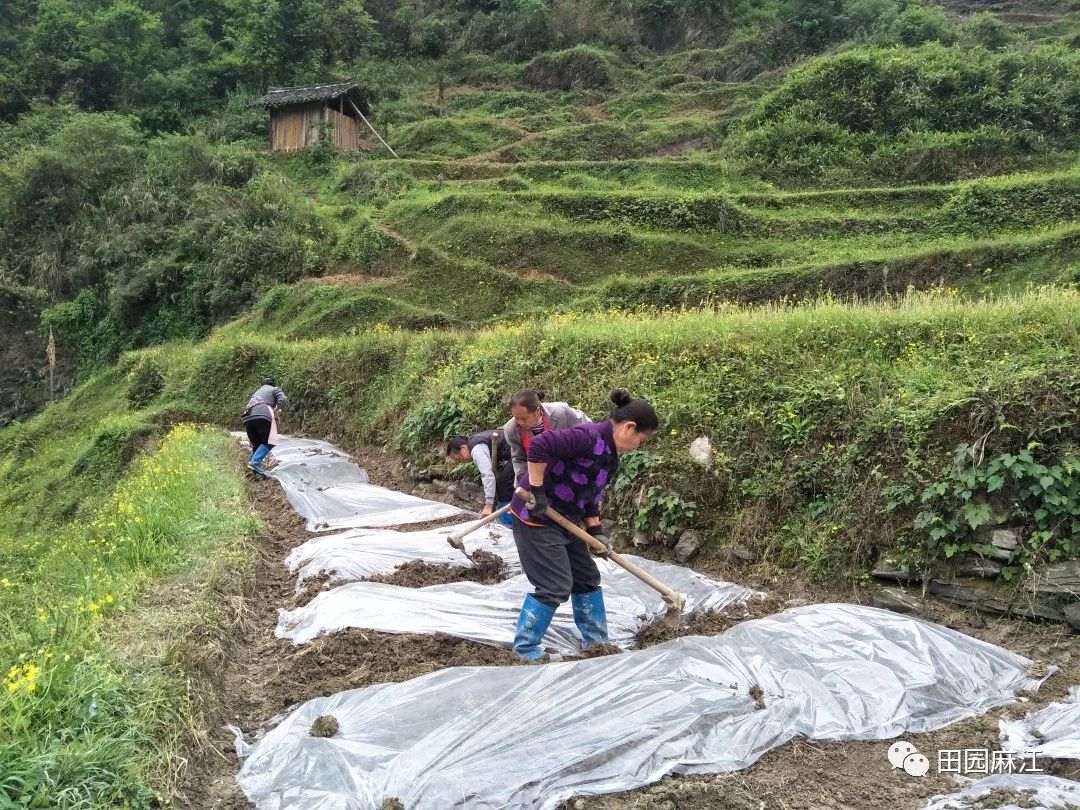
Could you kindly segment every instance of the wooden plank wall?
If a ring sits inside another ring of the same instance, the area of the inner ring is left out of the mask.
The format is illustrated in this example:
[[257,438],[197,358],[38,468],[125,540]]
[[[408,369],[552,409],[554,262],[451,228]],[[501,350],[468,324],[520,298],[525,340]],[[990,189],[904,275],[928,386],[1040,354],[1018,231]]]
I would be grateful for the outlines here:
[[317,141],[321,107],[319,102],[276,111],[271,112],[271,148],[275,151],[297,151]]
[[324,117],[332,124],[331,135],[331,144],[334,148],[346,150],[359,150],[360,142],[357,121],[332,109],[324,109],[320,102],[286,109],[272,111],[270,125],[271,145],[272,151],[295,151],[317,142],[319,134],[319,123]]
[[333,125],[331,141],[333,148],[352,151],[358,150],[360,141],[357,120],[332,109],[327,109],[327,120]]

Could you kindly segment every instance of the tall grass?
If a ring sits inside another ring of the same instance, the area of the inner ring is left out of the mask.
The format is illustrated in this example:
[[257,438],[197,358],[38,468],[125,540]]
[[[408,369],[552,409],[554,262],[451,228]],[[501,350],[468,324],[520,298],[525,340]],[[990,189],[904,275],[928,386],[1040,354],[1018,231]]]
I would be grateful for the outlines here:
[[[157,450],[140,458],[106,499],[88,508],[84,518],[63,523],[44,523],[34,531],[0,535],[0,558],[4,559],[0,587],[0,791],[10,807],[86,808],[159,806],[168,799],[160,794],[179,755],[181,719],[191,711],[186,682],[167,660],[137,654],[131,646],[113,644],[114,629],[128,611],[138,610],[140,594],[159,577],[190,569],[203,577],[223,550],[254,530],[255,524],[241,503],[243,486],[230,469],[229,440],[218,431],[182,424],[170,430]],[[157,630],[135,626],[127,632],[162,656]],[[173,634],[181,629],[185,616],[174,614]],[[62,433],[45,441],[64,442]]]

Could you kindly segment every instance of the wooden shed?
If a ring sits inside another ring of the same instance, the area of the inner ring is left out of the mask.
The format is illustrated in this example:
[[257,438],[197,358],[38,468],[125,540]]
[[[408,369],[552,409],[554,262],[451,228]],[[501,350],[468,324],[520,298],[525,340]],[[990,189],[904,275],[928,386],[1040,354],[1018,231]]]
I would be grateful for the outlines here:
[[360,126],[372,127],[365,116],[371,111],[360,94],[356,82],[347,80],[318,85],[294,87],[270,87],[266,95],[252,102],[252,106],[264,107],[270,111],[270,142],[273,151],[297,151],[318,142],[321,130],[325,129],[330,144],[335,148],[346,150],[360,149]]

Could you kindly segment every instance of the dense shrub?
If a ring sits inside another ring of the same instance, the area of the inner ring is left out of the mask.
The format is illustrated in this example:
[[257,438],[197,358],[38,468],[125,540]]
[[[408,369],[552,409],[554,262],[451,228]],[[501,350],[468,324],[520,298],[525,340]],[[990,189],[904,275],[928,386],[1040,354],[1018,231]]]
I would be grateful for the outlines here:
[[481,118],[459,119],[433,118],[402,126],[394,134],[392,142],[397,151],[406,155],[426,155],[455,158],[492,150],[512,140],[513,130],[498,122]]
[[541,55],[532,60],[523,71],[523,81],[530,87],[541,90],[572,90],[607,87],[612,82],[612,73],[609,56],[603,51],[592,47],[578,46],[570,49]]
[[1080,219],[1080,175],[1049,178],[1034,178],[1030,180],[1010,183],[987,181],[966,185],[953,193],[940,212],[942,223],[949,227],[966,232],[979,233],[1005,229],[1035,228],[1056,222]]
[[159,366],[152,356],[147,355],[139,359],[128,375],[128,388],[127,395],[128,401],[133,408],[140,409],[152,402],[163,390],[165,383],[165,379]]
[[[1026,52],[991,52],[984,48],[950,49],[934,43],[915,50],[868,48],[820,58],[793,72],[779,88],[766,96],[735,138],[733,146],[756,170],[774,178],[784,173],[804,179],[839,167],[848,171],[848,179],[876,174],[891,179],[941,179],[1001,169],[1020,163],[1027,156],[1053,148],[1070,148],[1078,141],[1075,123],[1080,117],[1080,55],[1059,46],[1041,46]],[[921,169],[912,173],[913,155]]]

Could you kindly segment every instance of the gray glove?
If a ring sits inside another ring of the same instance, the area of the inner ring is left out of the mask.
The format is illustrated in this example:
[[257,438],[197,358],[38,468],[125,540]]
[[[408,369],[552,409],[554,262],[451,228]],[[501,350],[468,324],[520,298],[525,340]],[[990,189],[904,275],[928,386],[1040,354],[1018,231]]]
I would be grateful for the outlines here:
[[598,556],[606,556],[613,551],[613,542],[611,538],[605,534],[602,526],[598,525],[597,526],[587,527],[586,531],[596,540],[604,545],[605,551],[594,550],[594,554]]
[[549,506],[544,486],[541,485],[537,486],[530,486],[531,495],[527,502],[527,506],[530,513],[534,515],[544,515]]

